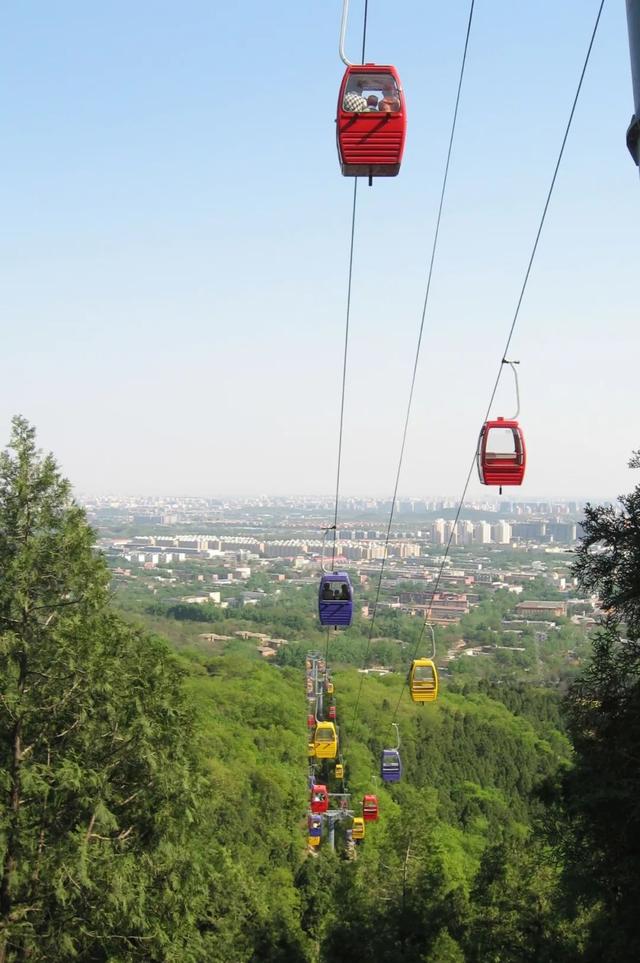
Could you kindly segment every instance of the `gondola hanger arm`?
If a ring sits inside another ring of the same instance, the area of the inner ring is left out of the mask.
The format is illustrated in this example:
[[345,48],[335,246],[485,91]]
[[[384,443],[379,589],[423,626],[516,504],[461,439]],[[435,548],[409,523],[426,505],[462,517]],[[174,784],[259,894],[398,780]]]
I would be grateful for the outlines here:
[[348,18],[349,0],[343,0],[343,6],[339,44],[339,55],[344,64],[348,67],[355,65],[346,57],[344,50]]
[[508,364],[511,368],[514,376],[517,408],[515,413],[510,420],[516,421],[520,412],[520,405],[519,386],[517,370],[515,366],[519,365],[520,361],[510,360],[504,357],[502,360],[502,364]]
[[434,660],[436,656],[436,649],[435,634],[433,626],[430,622],[425,623],[425,625],[429,630],[431,634],[432,650],[430,658]]

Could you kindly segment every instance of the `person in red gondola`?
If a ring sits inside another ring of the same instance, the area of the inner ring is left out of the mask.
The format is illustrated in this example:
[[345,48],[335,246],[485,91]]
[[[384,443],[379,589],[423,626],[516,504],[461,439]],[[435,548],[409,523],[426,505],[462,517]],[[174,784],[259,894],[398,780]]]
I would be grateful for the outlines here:
[[378,97],[372,94],[367,97],[367,111],[378,111]]
[[378,110],[385,112],[398,112],[401,106],[399,98],[396,95],[392,88],[388,88],[383,91],[383,96],[378,106]]
[[350,91],[345,94],[343,102],[343,110],[350,112],[364,112],[367,108],[367,103],[362,94],[355,91]]

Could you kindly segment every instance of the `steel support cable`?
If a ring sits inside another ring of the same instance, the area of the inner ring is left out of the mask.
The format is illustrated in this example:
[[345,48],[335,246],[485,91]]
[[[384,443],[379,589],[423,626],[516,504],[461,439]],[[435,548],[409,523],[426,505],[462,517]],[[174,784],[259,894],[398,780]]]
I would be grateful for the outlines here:
[[[344,418],[348,353],[354,254],[358,179],[354,178],[354,187],[351,220],[346,310],[341,393],[338,448],[333,529],[332,558],[331,568],[335,570],[335,565],[338,519]],[[367,24],[368,20],[368,0],[365,0],[363,20],[362,51],[362,64],[365,59]],[[327,628],[325,648],[325,678],[328,671],[328,663],[330,632],[330,628]]]
[[325,656],[325,677],[328,671],[328,661],[329,643],[330,631],[331,631],[330,627],[327,627],[326,632]]
[[365,62],[366,36],[367,31],[368,9],[368,0],[365,0],[363,19],[363,27],[362,50],[361,59],[363,66]]
[[351,223],[351,234],[348,273],[347,295],[343,363],[338,445],[335,498],[333,529],[332,558],[331,566],[333,571],[335,564],[341,468],[346,384],[350,320],[354,250],[358,179],[356,176],[354,183]]
[[[365,668],[371,645],[386,562],[401,473],[412,406],[431,286],[450,165],[459,109],[460,99],[466,64],[475,0],[471,0],[453,114],[433,241],[428,268],[426,289],[422,309],[405,419],[392,499],[375,599],[367,645],[363,662]],[[356,721],[364,679],[364,673],[360,680],[352,723]]]
[[[336,483],[333,530],[332,561],[332,570],[335,567],[336,548],[339,502],[343,432],[349,334],[353,269],[353,264],[357,199],[358,177],[355,177],[354,182],[348,274],[346,314],[341,396]],[[368,15],[368,0],[365,0],[363,20],[362,54],[361,58],[364,65],[365,60],[366,38]]]
[[[595,40],[605,1],[601,0],[577,86],[555,166],[521,288],[494,384],[483,420],[483,424],[488,420],[498,387],[512,339],[519,317],[521,308],[552,196],[581,90]],[[476,450],[472,459],[458,504],[453,524],[432,592],[427,612],[431,610],[441,579],[476,462]],[[412,662],[416,657],[430,618],[425,618],[420,635],[413,652]],[[405,679],[393,716],[395,722],[403,693],[408,683]]]

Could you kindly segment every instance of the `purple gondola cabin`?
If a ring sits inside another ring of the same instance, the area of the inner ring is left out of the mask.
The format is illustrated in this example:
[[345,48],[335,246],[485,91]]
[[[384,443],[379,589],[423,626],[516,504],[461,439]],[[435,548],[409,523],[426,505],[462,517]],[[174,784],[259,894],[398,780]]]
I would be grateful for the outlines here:
[[402,775],[402,764],[400,754],[397,749],[383,749],[381,754],[380,767],[381,776],[384,782],[399,782]]
[[322,626],[345,627],[351,625],[353,614],[353,590],[348,574],[344,572],[323,573],[319,590],[319,618]]

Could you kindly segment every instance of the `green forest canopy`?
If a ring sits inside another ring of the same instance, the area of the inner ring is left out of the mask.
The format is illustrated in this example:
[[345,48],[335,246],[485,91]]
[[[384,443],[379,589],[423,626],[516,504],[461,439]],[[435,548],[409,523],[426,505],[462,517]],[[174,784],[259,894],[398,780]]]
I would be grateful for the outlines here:
[[[397,786],[376,783],[379,750],[392,738],[390,723],[404,676],[364,679],[356,724],[352,718],[360,677],[347,659],[333,673],[347,784],[356,801],[366,791],[378,792],[381,814],[352,861],[324,846],[314,859],[305,848],[305,816],[308,804],[304,671],[299,665],[270,666],[240,652],[174,654],[165,640],[114,612],[105,563],[92,551],[94,536],[52,458],[37,451],[33,427],[18,417],[8,451],[0,457],[0,853],[0,961],[353,961],[626,960],[637,952],[637,769],[628,765],[637,747],[638,651],[640,493],[638,489],[615,509],[587,508],[585,542],[577,560],[580,578],[609,602],[610,617],[596,640],[593,660],[564,703],[557,692],[521,682],[447,684],[436,706],[416,707],[405,696],[398,709],[405,777]],[[592,545],[603,544],[611,550],[591,565]]]

